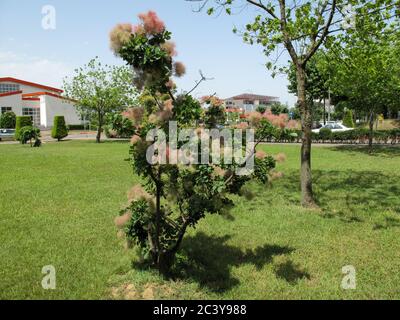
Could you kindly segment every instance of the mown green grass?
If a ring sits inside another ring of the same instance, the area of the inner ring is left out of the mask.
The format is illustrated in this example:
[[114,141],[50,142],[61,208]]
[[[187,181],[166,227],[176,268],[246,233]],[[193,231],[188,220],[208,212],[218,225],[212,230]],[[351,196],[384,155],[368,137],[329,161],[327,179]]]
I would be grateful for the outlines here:
[[[113,220],[126,201],[126,192],[136,181],[128,162],[124,161],[128,156],[128,145],[124,143],[108,143],[78,142],[46,143],[40,150],[18,145],[0,145],[0,299],[139,299],[143,298],[214,299],[321,299],[400,298],[400,171],[400,148],[379,148],[373,156],[356,147],[314,148],[313,161],[316,195],[321,210],[305,210],[298,205],[299,197],[299,146],[262,146],[269,154],[284,152],[289,160],[277,168],[285,173],[284,178],[267,187],[253,183],[250,187],[256,196],[253,200],[235,199],[238,206],[227,216],[210,216],[203,220],[196,230],[191,230],[185,240],[173,278],[164,280],[156,272],[135,267],[136,253],[124,250],[122,241],[117,238]],[[341,289],[342,266],[353,265],[357,271],[357,289],[349,291]],[[46,265],[54,265],[57,272],[57,289],[53,291],[42,290],[42,267]]]

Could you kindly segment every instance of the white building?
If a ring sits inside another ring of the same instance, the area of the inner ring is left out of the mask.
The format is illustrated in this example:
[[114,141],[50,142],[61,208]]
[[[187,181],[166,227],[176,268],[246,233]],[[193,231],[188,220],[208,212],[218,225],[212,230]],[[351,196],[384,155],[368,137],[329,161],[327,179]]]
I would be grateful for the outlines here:
[[224,100],[225,104],[228,109],[232,108],[235,109],[240,109],[246,113],[256,111],[259,106],[263,106],[267,107],[271,106],[274,102],[279,102],[279,98],[270,96],[251,94],[246,93],[240,95],[229,98]]
[[67,125],[78,125],[82,123],[79,115],[77,112],[73,102],[62,97],[63,90],[59,89],[26,81],[8,77],[6,78],[0,78],[0,114],[10,111],[14,112],[18,116],[31,116],[35,126],[46,128],[51,128],[53,125],[54,116],[64,116]]

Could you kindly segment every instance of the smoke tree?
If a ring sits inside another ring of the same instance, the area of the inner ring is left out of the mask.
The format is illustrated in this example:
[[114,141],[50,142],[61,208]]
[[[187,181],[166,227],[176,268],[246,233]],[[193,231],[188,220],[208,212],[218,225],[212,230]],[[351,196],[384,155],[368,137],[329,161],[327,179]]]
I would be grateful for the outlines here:
[[[259,141],[274,134],[276,129],[266,120],[257,123],[256,142],[239,150],[243,157],[241,162],[234,159],[230,162],[224,157],[230,146],[226,144],[213,154],[208,155],[205,150],[216,141],[220,142],[220,137],[211,140],[205,129],[197,126],[201,113],[200,103],[189,94],[192,90],[187,93],[177,95],[173,78],[184,76],[185,68],[183,64],[175,61],[176,52],[174,44],[171,40],[171,34],[155,13],[151,12],[139,15],[140,23],[134,26],[130,24],[119,24],[110,33],[111,49],[134,69],[134,84],[142,93],[139,106],[131,109],[129,117],[135,125],[135,133],[132,138],[130,150],[134,173],[140,176],[142,183],[133,187],[128,193],[128,205],[120,213],[115,222],[125,237],[128,245],[137,245],[147,262],[165,275],[170,269],[188,228],[193,227],[208,214],[222,214],[234,206],[230,194],[244,195],[243,187],[250,179],[255,178],[266,184],[274,174],[275,159],[261,152],[254,153]],[[159,147],[149,162],[148,154],[155,145],[154,141],[148,141],[149,135],[157,130],[153,140],[161,141],[162,133],[170,144],[165,148]],[[248,160],[255,160],[254,170],[248,175],[238,174]],[[185,153],[183,148],[188,143],[194,144],[194,153]],[[173,159],[202,159],[207,155],[206,162],[184,161],[173,161]],[[175,136],[184,136],[183,141],[171,146]],[[215,156],[221,156],[221,161],[215,164],[208,161]],[[189,128],[194,128],[194,134],[202,137],[197,142],[193,135],[193,131],[185,132]],[[171,134],[170,129],[175,123],[177,132]],[[213,104],[218,99],[210,99],[208,103]]]
[[[328,0],[308,1],[286,0],[185,0],[200,3],[199,11],[206,7],[208,14],[219,14],[224,11],[231,16],[237,8],[240,13],[246,5],[258,10],[253,22],[248,24],[241,35],[246,43],[263,45],[264,53],[272,59],[265,65],[276,72],[284,71],[285,67],[279,66],[279,57],[287,55],[295,67],[296,72],[298,105],[300,110],[303,136],[301,151],[301,186],[302,204],[307,207],[315,206],[312,184],[311,159],[311,148],[312,112],[311,107],[307,100],[306,82],[307,76],[307,66],[309,62],[322,46],[337,34],[346,31],[346,29],[354,27],[354,16],[375,15],[379,21],[382,12],[393,10],[397,0]],[[239,32],[235,28],[233,32]]]

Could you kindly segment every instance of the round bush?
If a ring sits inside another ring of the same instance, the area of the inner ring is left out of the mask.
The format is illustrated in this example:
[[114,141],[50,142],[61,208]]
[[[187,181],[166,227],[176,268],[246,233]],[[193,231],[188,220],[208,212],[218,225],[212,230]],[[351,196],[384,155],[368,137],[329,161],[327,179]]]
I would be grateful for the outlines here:
[[19,141],[20,141],[20,133],[22,128],[25,127],[31,127],[33,126],[32,119],[30,116],[17,116],[16,118],[15,135],[15,139]]
[[325,141],[330,140],[332,136],[332,132],[331,129],[327,128],[322,128],[319,133],[319,136],[320,140]]
[[0,116],[0,128],[5,129],[15,129],[16,123],[16,116],[14,112],[6,112]]

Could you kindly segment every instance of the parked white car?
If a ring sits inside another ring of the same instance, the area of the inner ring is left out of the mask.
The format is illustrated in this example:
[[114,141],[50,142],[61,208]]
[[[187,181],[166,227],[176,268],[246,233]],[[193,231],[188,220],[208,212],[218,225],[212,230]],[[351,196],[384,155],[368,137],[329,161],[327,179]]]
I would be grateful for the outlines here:
[[11,140],[13,140],[15,135],[15,130],[13,129],[0,129],[0,141]]
[[311,132],[318,133],[319,133],[321,129],[326,128],[326,129],[330,129],[333,132],[342,132],[354,130],[353,128],[349,128],[343,125],[344,124],[336,123],[329,123],[324,126],[318,129],[311,130],[313,131]]

